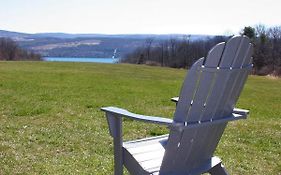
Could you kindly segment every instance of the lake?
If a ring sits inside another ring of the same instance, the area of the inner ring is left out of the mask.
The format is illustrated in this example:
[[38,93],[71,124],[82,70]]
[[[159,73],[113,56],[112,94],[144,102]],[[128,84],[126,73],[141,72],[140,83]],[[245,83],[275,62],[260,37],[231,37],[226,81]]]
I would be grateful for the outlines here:
[[114,58],[87,58],[71,57],[43,57],[44,62],[45,61],[62,62],[88,62],[105,63],[116,63],[118,62],[118,58],[112,59]]

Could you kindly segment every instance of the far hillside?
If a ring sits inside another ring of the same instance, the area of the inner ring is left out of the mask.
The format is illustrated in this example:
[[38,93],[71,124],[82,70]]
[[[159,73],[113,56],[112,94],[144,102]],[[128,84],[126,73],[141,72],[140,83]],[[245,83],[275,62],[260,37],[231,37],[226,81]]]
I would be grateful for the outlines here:
[[[156,45],[161,41],[173,38],[176,39],[182,39],[184,35],[183,34],[169,35],[151,35],[145,34],[127,35],[123,34],[119,35],[92,34],[78,34],[56,33],[46,33],[30,34],[14,32],[0,30],[0,37],[9,37],[18,43],[20,47],[34,52],[43,55],[41,56],[58,57],[86,57],[107,58],[111,58],[115,50],[117,51],[115,56],[121,58],[128,54],[132,52],[139,47],[143,46],[146,43],[147,39],[152,39],[154,40],[153,44]],[[207,35],[189,35],[192,40],[203,39],[208,37]]]

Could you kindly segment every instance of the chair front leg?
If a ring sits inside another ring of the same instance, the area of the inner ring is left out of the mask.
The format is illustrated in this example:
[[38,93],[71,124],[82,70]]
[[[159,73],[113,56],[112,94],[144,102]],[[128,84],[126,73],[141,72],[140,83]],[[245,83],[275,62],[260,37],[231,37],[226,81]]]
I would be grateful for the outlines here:
[[228,173],[222,163],[219,163],[219,164],[215,166],[211,169],[209,171],[210,174],[213,175],[228,175]]
[[110,133],[110,134],[113,138],[114,146],[114,175],[122,175],[123,173],[123,152],[122,148],[123,144],[122,135],[122,118],[114,115],[110,113],[106,113],[106,115],[109,127]]

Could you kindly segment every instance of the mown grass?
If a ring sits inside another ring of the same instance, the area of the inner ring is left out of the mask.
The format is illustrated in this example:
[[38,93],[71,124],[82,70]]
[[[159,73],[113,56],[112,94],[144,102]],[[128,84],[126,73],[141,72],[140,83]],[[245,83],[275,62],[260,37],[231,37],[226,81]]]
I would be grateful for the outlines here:
[[[122,65],[83,63],[58,63],[36,62],[0,62],[0,174],[113,174],[113,161],[112,140],[108,134],[107,123],[103,114],[99,108],[103,106],[119,106],[138,113],[161,116],[172,117],[175,106],[169,99],[179,93],[180,87],[186,71],[176,69],[131,65]],[[230,174],[281,174],[281,165],[280,161],[281,147],[281,79],[272,79],[265,77],[250,76],[238,103],[238,107],[251,109],[251,116],[246,120],[230,123],[217,149],[217,154],[221,157]],[[125,120],[124,129],[124,139],[133,139],[154,135],[159,135],[168,132],[166,128],[153,125]]]

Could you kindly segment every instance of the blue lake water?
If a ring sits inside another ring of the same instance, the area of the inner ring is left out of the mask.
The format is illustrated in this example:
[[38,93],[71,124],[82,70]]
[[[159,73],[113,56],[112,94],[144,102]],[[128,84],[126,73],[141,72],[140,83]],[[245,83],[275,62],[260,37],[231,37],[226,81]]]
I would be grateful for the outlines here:
[[43,57],[43,60],[46,61],[64,62],[88,62],[105,63],[116,63],[118,62],[118,58],[112,59],[114,58],[87,58],[71,57]]

